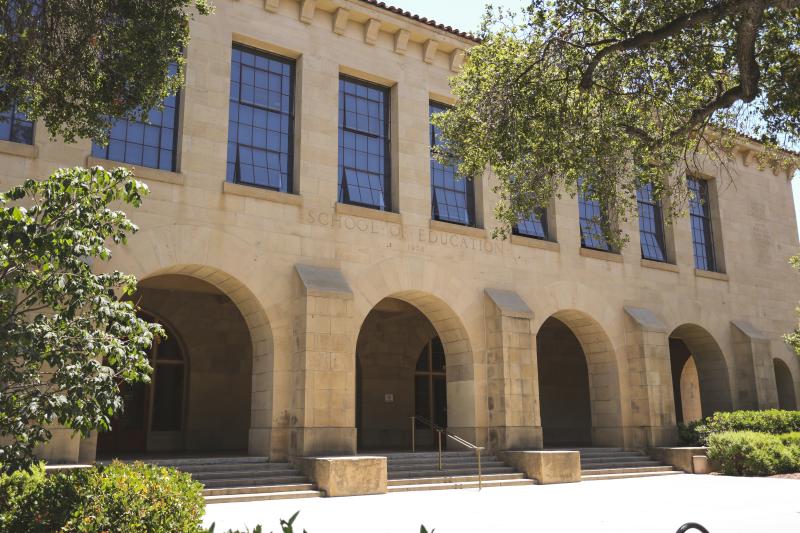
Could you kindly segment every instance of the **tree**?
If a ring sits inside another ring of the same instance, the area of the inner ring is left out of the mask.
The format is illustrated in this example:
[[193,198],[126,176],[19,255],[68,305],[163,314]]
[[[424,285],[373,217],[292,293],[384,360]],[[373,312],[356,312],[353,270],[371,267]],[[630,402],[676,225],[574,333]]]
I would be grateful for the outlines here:
[[460,104],[434,118],[446,139],[437,156],[444,161],[458,161],[461,174],[474,177],[491,165],[497,177],[499,234],[504,236],[519,219],[546,205],[563,188],[573,195],[578,189],[603,204],[607,215],[601,222],[606,238],[620,246],[626,238],[617,223],[636,213],[636,189],[652,183],[655,199],[669,198],[665,210],[668,221],[684,211],[688,194],[684,177],[709,163],[730,171],[736,142],[744,136],[756,137],[769,148],[759,156],[761,163],[791,168],[799,159],[785,150],[800,139],[800,0],[662,0],[658,1],[534,0],[521,17],[489,10],[480,34],[482,42],[470,50],[464,68],[451,84]]
[[[213,10],[209,0],[94,0],[0,0],[0,79],[2,83],[0,94],[0,110],[8,110],[14,103],[33,120],[42,119],[51,136],[61,135],[70,143],[78,137],[106,140],[113,118],[141,118],[170,94],[175,94],[183,82],[183,52],[188,44],[192,8],[204,16]],[[179,68],[172,74],[168,73],[172,63]]]
[[121,244],[138,229],[123,212],[108,207],[117,201],[137,208],[149,190],[123,167],[109,172],[99,167],[59,170],[44,181],[31,180],[0,195],[0,368],[0,472],[28,466],[32,462],[34,446],[50,439],[49,425],[58,423],[86,435],[94,429],[109,429],[111,416],[123,407],[117,382],[148,381],[151,370],[146,354],[155,336],[164,335],[162,328],[139,318],[133,303],[124,299],[135,291],[136,278],[114,271],[110,273],[94,273],[93,262],[111,259],[110,243]]

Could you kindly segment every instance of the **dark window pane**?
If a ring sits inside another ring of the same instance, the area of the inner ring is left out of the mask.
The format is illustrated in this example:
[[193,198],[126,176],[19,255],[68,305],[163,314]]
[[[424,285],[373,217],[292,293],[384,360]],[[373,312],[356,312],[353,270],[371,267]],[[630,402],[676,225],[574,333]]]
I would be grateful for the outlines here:
[[179,431],[182,427],[184,367],[180,364],[163,364],[156,366],[154,385],[154,398],[152,430],[157,431]]
[[[232,54],[232,68],[230,96],[228,167],[227,180],[264,187],[284,192],[291,192],[291,176],[292,146],[291,140],[293,123],[292,94],[294,67],[294,61],[269,54],[234,47]],[[287,165],[281,165],[281,161],[286,161]]]
[[582,247],[587,248],[605,251],[610,251],[611,249],[604,234],[603,227],[606,223],[606,214],[600,203],[597,199],[591,197],[588,191],[586,193],[579,191],[578,199],[579,203],[580,226]]
[[[92,149],[93,156],[115,161],[165,170],[175,171],[176,132],[178,116],[177,112],[178,95],[168,97],[163,101],[164,109],[160,110],[155,108],[146,113],[149,124],[141,121],[126,119],[117,120],[112,126],[109,133],[109,143],[106,147],[93,142]],[[170,72],[174,73],[176,66],[170,66]]]
[[27,115],[17,110],[17,104],[13,103],[10,109],[0,112],[0,140],[15,142],[29,145],[33,144],[33,134],[34,130],[33,123],[27,119]]
[[389,90],[349,78],[341,78],[339,84],[339,201],[384,210],[390,209],[388,160],[389,152],[389,130],[388,126],[389,108]]
[[717,271],[715,256],[709,201],[708,184],[706,180],[691,177],[687,177],[687,183],[690,193],[689,206],[695,263],[697,269],[712,271]]
[[[426,419],[430,419],[430,391],[429,386],[430,375],[417,375],[415,378],[415,414]],[[427,426],[419,426],[423,428]]]
[[642,257],[646,259],[662,262],[666,260],[663,229],[663,223],[660,204],[653,197],[652,184],[648,183],[641,186],[637,191],[637,197],[641,247]]
[[[436,220],[471,226],[475,226],[474,183],[470,179],[457,175],[457,164],[443,165],[431,156],[430,168],[432,192],[432,217]],[[432,148],[441,144],[441,132],[431,124],[430,129],[430,143]],[[431,102],[429,106],[430,115],[441,112],[446,111],[446,106]]]
[[543,208],[538,208],[526,219],[522,220],[514,227],[514,233],[523,236],[546,240],[548,237],[546,219],[546,210]]

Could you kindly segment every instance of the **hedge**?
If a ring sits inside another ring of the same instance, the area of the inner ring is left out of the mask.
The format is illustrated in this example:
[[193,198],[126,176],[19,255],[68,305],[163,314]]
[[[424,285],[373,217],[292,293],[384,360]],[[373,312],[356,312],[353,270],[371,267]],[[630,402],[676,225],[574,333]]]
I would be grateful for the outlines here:
[[694,446],[705,445],[712,434],[730,431],[749,431],[777,435],[795,432],[800,432],[800,411],[774,410],[752,411],[717,412],[712,416],[702,420],[679,425],[679,439],[682,444]]
[[139,463],[130,464],[114,463],[110,466],[74,470],[46,475],[42,464],[29,471],[19,471],[0,477],[0,531],[22,531],[34,533],[66,532],[95,533],[110,531],[117,533],[149,531],[177,531],[189,533],[201,533],[204,508],[202,485],[192,480],[190,475],[172,469]]
[[721,472],[728,475],[747,476],[763,476],[800,471],[800,446],[795,444],[785,444],[782,436],[749,431],[725,431],[708,435],[708,458],[719,466]]

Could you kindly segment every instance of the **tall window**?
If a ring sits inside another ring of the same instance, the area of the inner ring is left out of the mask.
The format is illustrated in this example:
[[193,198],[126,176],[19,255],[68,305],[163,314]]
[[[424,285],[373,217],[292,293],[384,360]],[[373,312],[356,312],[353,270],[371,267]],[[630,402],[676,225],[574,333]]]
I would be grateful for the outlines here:
[[339,202],[383,210],[391,210],[390,192],[391,186],[389,154],[390,154],[389,119],[389,89],[351,78],[342,76],[339,83]]
[[25,113],[18,111],[16,101],[9,109],[0,113],[0,140],[26,144],[33,144],[33,137],[34,127],[33,122],[28,119]]
[[662,214],[660,203],[653,196],[653,187],[651,183],[646,183],[637,189],[637,196],[640,236],[642,257],[645,259],[664,262],[666,258]]
[[607,223],[606,214],[599,201],[580,190],[578,195],[581,238],[582,247],[592,249],[607,251],[611,251],[611,248],[607,241],[602,227]]
[[[473,181],[457,175],[456,164],[444,165],[432,157],[430,163],[432,187],[432,217],[436,220],[470,226],[474,226],[476,222],[475,211],[474,186]],[[431,148],[441,143],[441,132],[431,124],[430,129],[430,138]],[[441,104],[431,102],[429,108],[430,115],[441,112],[446,111],[447,107]]]
[[[179,95],[173,95],[164,99],[164,110],[153,109],[148,112],[147,122],[125,119],[117,120],[111,128],[107,147],[93,142],[92,155],[100,158],[158,169],[172,171],[176,170],[176,155]],[[170,74],[174,74],[177,67],[173,64],[170,68]]]
[[688,177],[686,182],[690,192],[689,204],[695,263],[696,269],[711,271],[717,271],[714,247],[709,199],[708,182],[703,179]]
[[546,217],[546,209],[542,208],[536,208],[528,218],[520,221],[514,228],[514,233],[522,236],[540,239],[548,240],[548,231]]
[[422,350],[417,362],[415,372],[415,414],[429,420],[442,427],[447,427],[447,418],[446,369],[444,348],[438,336],[432,339]]
[[228,149],[226,179],[230,182],[262,187],[282,192],[292,192],[293,125],[294,61],[235,45],[232,51],[229,112]]

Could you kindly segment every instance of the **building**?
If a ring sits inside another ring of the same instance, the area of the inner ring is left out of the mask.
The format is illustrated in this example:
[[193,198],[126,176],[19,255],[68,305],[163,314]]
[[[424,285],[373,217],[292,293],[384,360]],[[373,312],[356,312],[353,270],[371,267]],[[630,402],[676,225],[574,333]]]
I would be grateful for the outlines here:
[[[752,156],[762,148],[743,139],[733,185],[714,169],[692,178],[697,197],[688,216],[667,227],[647,190],[640,191],[640,219],[625,226],[632,242],[618,254],[591,230],[601,207],[585,199],[565,197],[520,226],[509,241],[492,240],[492,174],[473,181],[455,180],[453,169],[431,161],[429,114],[453,102],[447,83],[473,42],[469,36],[370,0],[219,0],[216,15],[193,20],[185,89],[147,124],[118,123],[109,147],[51,142],[42,128],[15,114],[0,145],[0,179],[4,187],[62,166],[131,163],[153,192],[142,208],[130,214],[142,230],[115,253],[111,266],[140,278],[139,301],[143,311],[164,324],[171,337],[154,347],[154,386],[126,390],[128,411],[109,434],[83,441],[60,429],[41,454],[53,461],[74,462],[103,454],[158,452],[246,452],[279,460],[299,456],[410,448],[413,415],[432,420],[471,442],[497,450],[579,445],[614,445],[633,449],[676,442],[676,422],[734,408],[796,408],[800,390],[800,363],[780,337],[794,328],[800,290],[787,260],[799,247],[789,176],[784,170],[759,169]],[[432,434],[421,427],[417,445],[432,444]]]

